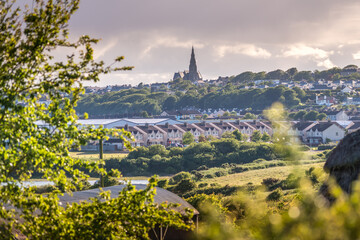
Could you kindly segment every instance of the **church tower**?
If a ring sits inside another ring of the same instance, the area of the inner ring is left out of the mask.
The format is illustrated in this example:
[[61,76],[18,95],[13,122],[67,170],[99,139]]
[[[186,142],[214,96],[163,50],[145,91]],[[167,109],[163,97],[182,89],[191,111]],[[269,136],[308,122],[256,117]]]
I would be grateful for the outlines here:
[[185,80],[189,80],[193,82],[195,82],[199,80],[202,80],[202,76],[201,75],[199,71],[198,73],[195,57],[194,49],[192,46],[191,58],[190,60],[189,71],[175,72],[174,75],[173,80],[175,80],[179,78],[181,78]]
[[195,57],[194,49],[192,46],[192,49],[190,63],[189,67],[188,80],[195,82],[193,81],[201,80],[201,77],[199,73],[198,72]]

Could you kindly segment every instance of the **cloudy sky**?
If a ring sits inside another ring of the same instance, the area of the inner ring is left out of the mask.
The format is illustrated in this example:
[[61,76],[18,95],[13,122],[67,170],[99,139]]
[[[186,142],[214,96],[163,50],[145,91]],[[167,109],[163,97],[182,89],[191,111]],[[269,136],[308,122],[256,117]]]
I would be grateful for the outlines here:
[[322,70],[336,66],[343,67],[349,64],[360,65],[360,1],[354,0],[199,0],[82,0],[80,8],[70,21],[70,29],[74,37],[84,34],[103,39],[95,48],[96,58],[110,63],[116,56],[125,56],[124,65],[135,66],[134,70],[103,76],[98,85],[130,84],[135,85],[139,83],[165,82],[171,79],[174,72],[188,69],[192,44],[194,46],[198,68],[205,79],[214,79],[220,76],[236,75],[244,71],[268,71],[296,67],[300,70]]

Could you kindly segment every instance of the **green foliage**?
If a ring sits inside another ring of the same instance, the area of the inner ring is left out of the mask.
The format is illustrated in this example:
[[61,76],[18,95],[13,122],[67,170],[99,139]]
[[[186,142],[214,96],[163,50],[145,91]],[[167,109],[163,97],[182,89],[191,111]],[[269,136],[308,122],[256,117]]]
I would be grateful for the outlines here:
[[262,136],[261,139],[263,142],[268,142],[272,139],[271,138],[269,134],[265,132]]
[[168,182],[170,182],[166,179],[162,179],[164,180],[159,180],[157,184],[158,187],[166,189],[168,185]]
[[205,219],[210,216],[206,216],[206,211],[203,211],[205,206],[210,206],[213,208],[217,209],[220,213],[224,214],[227,213],[227,209],[223,206],[222,202],[219,196],[212,194],[208,195],[208,194],[201,193],[203,194],[196,194],[186,199],[186,201],[192,205],[192,206],[200,211],[200,218]]
[[246,119],[257,119],[257,116],[251,113],[246,113],[243,118]]
[[212,144],[215,148],[215,151],[218,153],[222,154],[226,154],[237,151],[239,148],[239,143],[237,140],[233,139],[229,138],[231,139],[226,139],[214,141],[211,142],[211,146]]
[[183,140],[182,138],[183,144],[188,145],[194,142],[195,140],[194,136],[189,132],[185,132],[187,133],[183,134]]
[[176,174],[169,179],[169,184],[173,185],[177,184],[181,181],[187,179],[191,179],[191,174],[188,172],[180,172]]
[[272,192],[266,197],[266,201],[277,201],[281,200],[282,196],[283,198],[283,193],[281,189],[279,188],[278,188]]
[[[20,233],[30,239],[86,239],[90,236],[94,239],[148,239],[148,231],[156,225],[164,223],[184,229],[191,229],[191,221],[185,220],[181,214],[170,210],[170,206],[154,204],[153,199],[154,194],[153,187],[156,181],[152,180],[145,190],[137,191],[131,186],[126,187],[124,191],[120,193],[118,198],[109,199],[109,194],[104,192],[90,202],[61,206],[58,201],[59,190],[69,193],[73,190],[85,189],[88,176],[84,171],[101,174],[111,180],[104,170],[98,166],[101,162],[89,162],[71,158],[68,150],[85,144],[89,140],[107,139],[110,134],[121,138],[128,148],[130,133],[120,130],[110,130],[102,128],[80,127],[77,122],[78,117],[74,109],[83,91],[83,81],[99,81],[99,76],[114,71],[129,70],[133,67],[116,67],[123,57],[118,57],[107,67],[103,61],[94,61],[94,52],[92,46],[99,41],[83,34],[77,41],[68,35],[68,22],[70,18],[79,7],[79,0],[32,1],[31,8],[14,1],[0,1],[0,80],[1,99],[0,104],[0,183],[0,239],[16,239],[15,233]],[[36,187],[24,187],[23,182],[28,180],[36,174],[53,183],[57,189],[41,196],[35,192]],[[136,99],[144,99],[139,106],[144,110],[156,104],[142,97],[139,89],[138,96],[128,96],[129,101]],[[85,110],[99,99],[93,95]],[[41,104],[39,99],[48,99],[49,105]]]
[[238,141],[246,141],[247,139],[246,135],[243,134],[237,129],[233,131],[233,134]]
[[[62,210],[62,214],[57,214],[62,207],[59,207],[56,201],[47,202],[46,205],[39,205],[42,213],[29,215],[27,220],[21,229],[25,235],[31,239],[88,239],[89,235],[96,239],[112,238],[125,239],[149,239],[148,232],[158,224],[165,223],[170,226],[179,227],[187,230],[191,229],[191,215],[182,216],[181,213],[172,210],[173,205],[158,205],[153,202],[155,193],[154,188],[156,181],[150,180],[150,183],[146,189],[142,190],[135,190],[135,187],[131,185],[126,186],[119,194],[117,198],[109,199],[109,192],[102,192],[99,198],[94,198],[89,202],[74,203]],[[36,202],[41,203],[41,197]]]
[[195,189],[196,185],[194,181],[190,179],[184,179],[180,181],[175,187],[171,189],[174,193],[176,193],[180,195],[182,195],[186,193],[191,191],[191,190]]
[[259,130],[255,130],[251,136],[251,141],[254,142],[259,142],[261,140],[262,136],[261,132]]
[[281,188],[284,189],[294,189],[299,187],[300,181],[300,177],[295,175],[296,174],[289,174],[287,178],[283,181],[281,183]]
[[329,150],[333,149],[336,145],[335,143],[330,143],[326,144],[321,144],[318,146],[318,150]]
[[264,186],[268,189],[266,190],[273,190],[274,188],[274,186],[278,186],[279,182],[280,184],[280,179],[274,178],[265,178],[267,179],[263,179],[262,184]]

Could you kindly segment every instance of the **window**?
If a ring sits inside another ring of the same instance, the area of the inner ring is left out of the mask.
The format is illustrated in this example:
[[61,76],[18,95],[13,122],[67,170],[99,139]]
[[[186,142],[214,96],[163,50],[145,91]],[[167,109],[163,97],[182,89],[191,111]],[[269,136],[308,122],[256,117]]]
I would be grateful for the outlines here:
[[337,131],[336,134],[337,137],[339,135]]

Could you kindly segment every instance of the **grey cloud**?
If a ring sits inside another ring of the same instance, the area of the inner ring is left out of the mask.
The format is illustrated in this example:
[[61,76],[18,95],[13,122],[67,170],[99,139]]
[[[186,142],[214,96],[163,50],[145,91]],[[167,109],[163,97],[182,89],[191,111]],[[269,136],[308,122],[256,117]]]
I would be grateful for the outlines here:
[[[360,3],[356,0],[346,0],[342,1],[334,0],[271,0],[184,0],[180,1],[170,0],[83,0],[78,11],[70,21],[71,32],[76,35],[85,34],[104,39],[97,47],[99,59],[109,61],[119,55],[123,55],[127,58],[124,64],[136,66],[132,73],[121,78],[113,74],[113,78],[123,82],[126,77],[135,81],[136,75],[141,79],[145,79],[144,74],[148,74],[149,79],[163,78],[167,73],[170,79],[174,71],[187,69],[190,52],[190,45],[195,45],[199,69],[204,76],[215,77],[222,75],[234,75],[246,70],[257,71],[263,70],[268,71],[279,68],[286,69],[295,66],[299,69],[306,69],[311,70],[324,67],[318,62],[327,60],[338,66],[343,66],[350,62],[354,62],[352,55],[360,50],[360,43],[356,42],[360,37],[358,12],[360,8]],[[318,58],[304,54],[298,57],[282,54],[287,50],[296,45],[301,45],[329,53],[325,58]],[[345,46],[340,50],[337,46],[341,44]],[[222,46],[223,52],[218,53]]]

